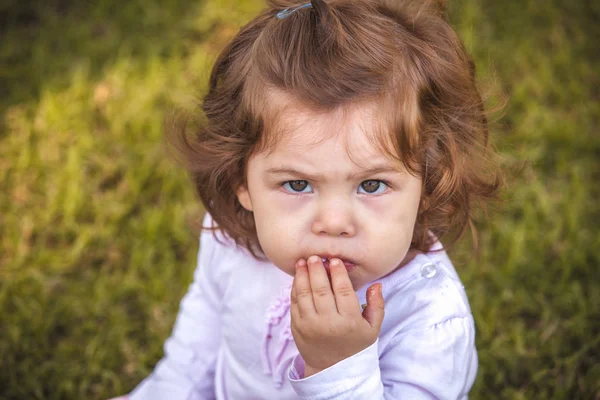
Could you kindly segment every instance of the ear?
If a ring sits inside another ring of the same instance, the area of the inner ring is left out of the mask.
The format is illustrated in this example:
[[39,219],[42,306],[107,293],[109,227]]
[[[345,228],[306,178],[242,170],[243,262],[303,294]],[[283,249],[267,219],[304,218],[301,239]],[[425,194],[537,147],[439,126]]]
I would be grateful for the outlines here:
[[241,185],[236,192],[236,195],[241,205],[248,211],[253,212],[252,203],[250,196],[247,186],[243,185]]

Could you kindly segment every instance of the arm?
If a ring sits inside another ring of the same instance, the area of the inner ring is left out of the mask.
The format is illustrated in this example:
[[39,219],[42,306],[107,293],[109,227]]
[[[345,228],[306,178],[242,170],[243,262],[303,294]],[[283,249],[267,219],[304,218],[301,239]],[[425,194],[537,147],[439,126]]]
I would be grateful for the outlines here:
[[384,399],[388,400],[465,399],[474,380],[477,368],[477,357],[474,345],[474,326],[471,316],[452,318],[422,330],[409,331],[395,336],[379,355],[379,339],[372,345],[360,352],[326,369],[304,378],[304,362],[301,356],[297,356],[290,371],[289,378],[294,389],[302,399],[344,399],[361,400]]
[[[211,232],[203,232],[200,239],[200,248],[197,267],[194,274],[194,280],[181,302],[179,311],[172,334],[166,341],[164,346],[165,356],[159,361],[152,374],[139,384],[129,396],[129,400],[171,400],[214,399],[214,376],[221,331],[220,320],[221,295],[216,285],[214,275],[218,266],[217,243]],[[204,226],[210,226],[211,220],[208,213],[204,220]]]

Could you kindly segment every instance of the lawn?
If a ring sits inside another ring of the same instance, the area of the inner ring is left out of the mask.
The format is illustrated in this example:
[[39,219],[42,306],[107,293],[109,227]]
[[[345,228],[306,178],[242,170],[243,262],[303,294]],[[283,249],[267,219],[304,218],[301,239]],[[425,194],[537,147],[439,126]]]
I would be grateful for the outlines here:
[[[179,302],[191,280],[197,249],[197,233],[188,226],[202,211],[184,171],[170,157],[163,144],[163,119],[173,108],[189,108],[204,91],[211,62],[225,42],[262,7],[261,1],[105,0],[84,3],[71,0],[29,1],[6,0],[0,4],[0,335],[0,399],[101,399],[128,392],[153,369],[172,327]],[[508,179],[501,201],[478,224],[480,252],[472,257],[467,239],[452,254],[469,296],[476,322],[480,369],[471,399],[600,399],[600,201],[600,79],[596,71],[600,61],[600,2],[585,1],[449,0],[450,19],[476,60],[481,85],[493,95],[488,103],[492,107],[501,92],[508,96],[508,105],[492,124],[492,134]]]

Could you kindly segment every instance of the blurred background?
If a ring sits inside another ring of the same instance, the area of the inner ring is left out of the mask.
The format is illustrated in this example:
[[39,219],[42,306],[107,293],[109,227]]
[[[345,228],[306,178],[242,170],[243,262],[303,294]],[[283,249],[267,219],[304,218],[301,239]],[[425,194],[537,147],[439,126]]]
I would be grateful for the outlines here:
[[[199,238],[187,223],[202,211],[184,171],[169,158],[162,141],[163,119],[172,108],[189,108],[204,91],[211,62],[230,37],[264,6],[260,0],[185,1],[181,0],[101,0],[90,2],[71,0],[0,1],[0,399],[103,399],[128,392],[151,371],[162,354],[162,344],[171,331],[179,302],[192,278]],[[600,399],[600,200],[600,80],[597,72],[600,59],[600,1],[448,0],[450,19],[476,61],[482,87],[509,96],[503,117],[492,124],[493,137],[508,175],[507,188],[494,212],[478,223],[481,252],[473,258],[466,239],[452,254],[469,296],[476,321],[480,368],[471,399]]]

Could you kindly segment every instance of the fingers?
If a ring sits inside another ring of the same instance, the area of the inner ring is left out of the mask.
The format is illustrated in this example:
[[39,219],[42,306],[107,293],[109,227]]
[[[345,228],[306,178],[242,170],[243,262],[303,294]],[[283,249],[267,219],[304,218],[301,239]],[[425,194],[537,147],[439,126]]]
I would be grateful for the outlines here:
[[312,256],[308,258],[310,286],[311,286],[315,310],[318,314],[325,315],[337,313],[336,301],[333,294],[327,272],[320,257],[316,256]]
[[308,273],[307,263],[303,260],[299,260],[296,264],[296,269],[290,297],[291,313],[295,314],[301,317],[305,317],[316,313]]
[[370,286],[367,291],[367,306],[363,312],[363,317],[368,321],[370,325],[378,331],[380,330],[384,318],[385,312],[384,305],[386,304],[382,295],[382,283],[378,283]]
[[325,315],[337,314],[344,315],[355,315],[360,312],[360,305],[345,267],[342,261],[338,259],[330,260],[331,283],[327,275],[327,272],[319,256],[311,256],[307,261],[299,260],[296,265],[296,272],[292,288],[291,297],[292,312],[302,317],[316,314]]
[[[291,290],[290,297],[290,314],[292,321],[299,317],[299,310],[297,297],[295,288],[296,286],[296,282],[295,277],[294,279]],[[297,265],[296,268],[297,270]]]
[[355,315],[360,309],[360,305],[347,271],[342,261],[334,258],[335,259],[330,260],[330,269],[333,291],[335,295],[335,299],[337,306],[338,313],[341,315]]

